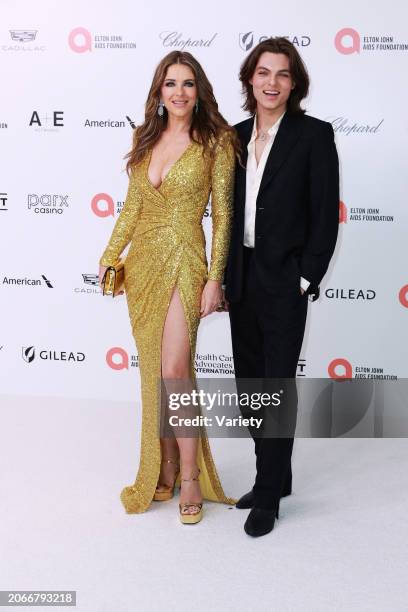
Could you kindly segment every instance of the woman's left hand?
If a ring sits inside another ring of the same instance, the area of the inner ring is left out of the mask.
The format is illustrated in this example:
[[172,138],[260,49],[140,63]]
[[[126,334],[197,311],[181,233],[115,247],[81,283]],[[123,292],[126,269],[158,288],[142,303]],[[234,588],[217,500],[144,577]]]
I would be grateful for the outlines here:
[[222,285],[221,281],[208,280],[203,290],[201,299],[200,316],[202,318],[215,311],[220,305],[223,299],[223,295],[221,285]]

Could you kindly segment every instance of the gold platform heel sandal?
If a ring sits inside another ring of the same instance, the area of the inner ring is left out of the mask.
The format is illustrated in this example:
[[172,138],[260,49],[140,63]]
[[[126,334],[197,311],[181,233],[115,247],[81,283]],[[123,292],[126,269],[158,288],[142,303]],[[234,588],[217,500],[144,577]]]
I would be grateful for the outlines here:
[[[183,524],[196,524],[202,519],[203,511],[202,512],[203,503],[191,503],[187,503],[179,504],[180,519]],[[197,476],[192,478],[188,479],[181,478],[181,483],[184,482],[198,481],[199,479],[200,469],[198,468]],[[190,508],[195,508],[198,510],[195,512],[188,512]]]
[[[171,499],[174,495],[174,490],[176,485],[180,483],[180,478],[179,461],[172,459],[163,459],[161,463],[171,463],[177,465],[177,469],[173,484],[173,485],[162,484],[159,482],[156,488],[153,499],[156,501],[167,501]],[[160,490],[157,489],[160,488]]]

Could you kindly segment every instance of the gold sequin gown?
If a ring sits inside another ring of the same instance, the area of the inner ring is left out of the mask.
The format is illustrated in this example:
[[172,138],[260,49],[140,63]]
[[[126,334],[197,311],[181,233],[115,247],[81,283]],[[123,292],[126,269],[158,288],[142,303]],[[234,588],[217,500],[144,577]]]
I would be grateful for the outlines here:
[[[133,335],[138,349],[143,407],[140,461],[135,484],[124,488],[121,494],[122,503],[128,513],[145,512],[152,501],[160,473],[161,453],[158,426],[160,403],[158,384],[161,374],[161,347],[163,328],[173,289],[177,286],[183,306],[190,340],[192,369],[191,376],[194,381],[194,365],[201,295],[207,279],[223,280],[231,227],[234,153],[229,134],[225,133],[215,146],[213,159],[203,151],[203,146],[193,141],[170,169],[159,188],[154,187],[148,177],[151,150],[131,173],[126,201],[114,228],[108,245],[99,263],[106,266],[116,263],[125,247],[131,242],[125,262],[125,290]],[[236,501],[226,496],[221,485],[212,456],[206,432],[202,428],[198,448],[198,464],[201,470],[199,480],[204,499],[230,504]],[[202,222],[210,192],[212,205],[212,246],[210,267],[208,271]]]

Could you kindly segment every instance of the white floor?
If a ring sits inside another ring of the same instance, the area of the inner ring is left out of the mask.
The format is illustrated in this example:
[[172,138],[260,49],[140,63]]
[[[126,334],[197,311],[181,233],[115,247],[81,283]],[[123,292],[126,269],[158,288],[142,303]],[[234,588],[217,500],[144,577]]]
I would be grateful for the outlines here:
[[[76,589],[78,611],[85,612],[159,611],[192,612],[204,610],[237,611],[392,611],[407,610],[408,474],[408,447],[406,439],[295,440],[294,454],[294,494],[281,502],[281,517],[271,535],[252,540],[242,531],[247,512],[207,502],[203,522],[194,526],[181,526],[177,514],[178,500],[155,505],[144,515],[126,515],[118,498],[122,486],[134,481],[138,459],[138,417],[133,404],[44,398],[1,398],[0,590]],[[251,488],[254,465],[251,440],[215,440],[212,445],[226,491],[237,497]]]

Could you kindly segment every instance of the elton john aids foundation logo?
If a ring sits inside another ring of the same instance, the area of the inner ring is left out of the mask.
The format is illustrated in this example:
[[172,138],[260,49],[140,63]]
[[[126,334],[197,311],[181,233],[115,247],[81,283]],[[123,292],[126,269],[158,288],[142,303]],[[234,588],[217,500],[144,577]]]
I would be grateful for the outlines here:
[[111,50],[136,49],[136,41],[126,41],[121,34],[104,33],[93,35],[90,31],[83,27],[76,27],[68,34],[68,44],[71,50],[80,54],[92,51],[93,50]]
[[351,28],[343,28],[336,34],[335,39],[335,46],[338,52],[347,55],[360,52],[360,37],[359,33],[355,30]]
[[402,306],[406,308],[408,308],[408,284],[407,284],[400,289],[399,294],[399,300]]
[[347,208],[344,202],[340,200],[339,205],[339,223],[347,223]]
[[138,355],[131,355],[129,361],[129,356],[127,351],[121,347],[112,347],[107,351],[106,356],[106,362],[109,367],[117,371],[125,369],[129,370],[129,367],[138,367]]
[[114,202],[112,198],[109,194],[105,193],[98,193],[92,198],[91,203],[91,208],[95,215],[103,218],[110,216],[114,216],[115,207]]
[[107,351],[106,356],[106,361],[109,367],[115,370],[129,369],[129,360],[128,355],[126,351],[120,347],[113,347]]
[[353,222],[376,223],[376,222],[385,223],[394,222],[395,216],[387,214],[382,214],[382,210],[379,208],[371,208],[353,207],[348,210],[347,205],[342,201],[339,202],[339,223],[346,223],[349,221]]
[[331,379],[349,379],[353,377],[353,369],[351,363],[346,359],[342,358],[338,358],[331,361],[328,367],[328,373]]
[[86,29],[82,27],[77,27],[69,33],[68,39],[68,43],[71,49],[72,50],[77,53],[84,53],[92,50],[92,37],[90,32]]
[[354,378],[366,379],[389,380],[397,380],[397,375],[384,372],[384,368],[375,366],[360,365],[356,366],[354,365],[348,360],[344,358],[335,358],[328,364],[328,374],[331,379],[338,380],[343,380],[352,379],[354,373]]
[[351,55],[351,54],[369,51],[379,52],[408,51],[408,44],[405,42],[398,42],[395,37],[388,32],[385,34],[373,33],[362,35],[356,30],[347,26],[337,32],[334,39],[334,45],[338,52],[344,55]]

